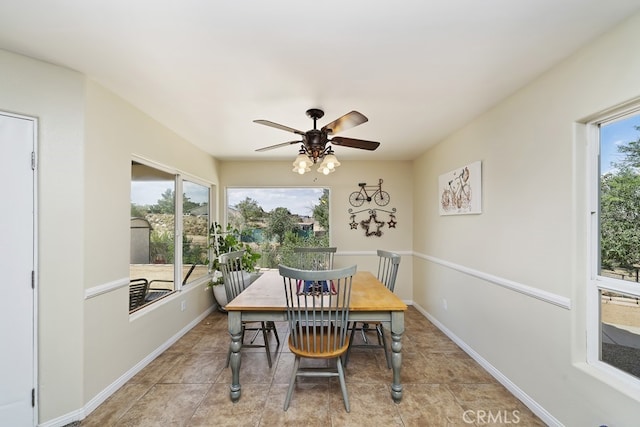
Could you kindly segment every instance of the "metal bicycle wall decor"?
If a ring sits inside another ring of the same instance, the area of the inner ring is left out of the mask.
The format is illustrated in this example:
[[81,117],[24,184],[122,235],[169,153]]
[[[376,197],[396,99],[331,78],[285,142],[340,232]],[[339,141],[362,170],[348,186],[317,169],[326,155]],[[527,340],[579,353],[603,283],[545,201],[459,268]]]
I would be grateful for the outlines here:
[[[382,229],[386,224],[390,228],[396,228],[396,208],[384,209],[381,207],[386,207],[390,201],[390,194],[382,189],[383,179],[379,179],[378,184],[369,186],[365,183],[359,183],[360,190],[352,192],[349,197],[350,204],[356,208],[362,207],[366,201],[368,205],[373,201],[378,207],[366,207],[360,210],[348,209],[350,216],[350,228],[353,230],[357,229],[359,225],[365,230],[365,236],[369,237],[374,236],[379,237],[383,234]],[[387,221],[377,219],[379,211],[389,214],[389,220]],[[357,220],[357,215],[364,212],[370,216],[366,219]]]

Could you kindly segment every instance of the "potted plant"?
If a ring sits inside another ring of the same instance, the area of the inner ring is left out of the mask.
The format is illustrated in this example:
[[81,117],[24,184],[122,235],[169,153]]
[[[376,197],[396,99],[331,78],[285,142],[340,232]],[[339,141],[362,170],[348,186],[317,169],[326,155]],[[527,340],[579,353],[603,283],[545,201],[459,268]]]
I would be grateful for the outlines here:
[[214,258],[211,264],[212,272],[212,278],[209,284],[212,287],[215,299],[221,309],[228,303],[224,286],[224,279],[220,269],[220,255],[230,252],[241,250],[245,251],[242,260],[242,268],[249,276],[249,283],[257,278],[256,269],[257,262],[261,255],[253,250],[250,245],[241,241],[239,230],[227,224],[225,231],[218,222],[214,222],[211,226],[209,232],[209,248],[213,249]]

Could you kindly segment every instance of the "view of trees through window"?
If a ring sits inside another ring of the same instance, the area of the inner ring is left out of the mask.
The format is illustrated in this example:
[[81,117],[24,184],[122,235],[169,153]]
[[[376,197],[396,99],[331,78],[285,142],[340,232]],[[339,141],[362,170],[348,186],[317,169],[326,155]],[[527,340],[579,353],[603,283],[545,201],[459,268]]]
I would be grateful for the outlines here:
[[636,113],[600,125],[599,226],[599,277],[596,290],[599,294],[600,360],[624,372],[640,378],[640,291],[640,114]]
[[625,280],[638,282],[638,271],[640,267],[640,115],[634,115],[623,120],[601,125],[600,174],[600,240],[601,274],[608,275]]
[[[180,175],[163,171],[133,160],[131,176],[131,222],[130,279],[138,285],[136,296],[132,296],[135,287],[130,284],[130,311],[177,290],[182,285],[208,274],[209,252],[208,248],[210,187],[185,179]],[[178,216],[176,206],[176,188],[182,188],[182,199]],[[179,243],[174,240],[176,225],[182,229],[182,237]],[[181,265],[181,271],[175,272],[175,265]]]
[[264,268],[276,268],[280,263],[289,264],[292,260],[293,248],[301,246],[329,246],[329,190],[325,188],[227,188],[227,221],[240,235],[242,241],[248,244],[261,255],[257,266]]

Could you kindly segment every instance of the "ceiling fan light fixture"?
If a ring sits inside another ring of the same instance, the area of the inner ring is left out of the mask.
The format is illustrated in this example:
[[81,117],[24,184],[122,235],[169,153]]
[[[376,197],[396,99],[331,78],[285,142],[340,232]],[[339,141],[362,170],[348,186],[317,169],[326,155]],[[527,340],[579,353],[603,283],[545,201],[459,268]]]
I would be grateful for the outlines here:
[[329,148],[326,155],[324,157],[322,164],[326,164],[326,165],[329,169],[333,170],[341,165],[331,148]]
[[330,146],[324,156],[323,160],[318,169],[318,172],[322,173],[325,175],[335,172],[335,170],[341,163],[339,162]]
[[309,167],[303,168],[298,167],[294,167],[292,170],[292,171],[301,175],[302,175],[307,172],[310,172],[311,169]]
[[293,167],[293,172],[296,172],[302,175],[303,174],[310,171],[310,167],[313,162],[306,153],[305,149],[301,149],[298,155],[293,163],[294,169]]
[[316,170],[320,173],[327,175],[331,173],[335,172],[335,167],[334,169],[330,169],[327,167],[322,165]]

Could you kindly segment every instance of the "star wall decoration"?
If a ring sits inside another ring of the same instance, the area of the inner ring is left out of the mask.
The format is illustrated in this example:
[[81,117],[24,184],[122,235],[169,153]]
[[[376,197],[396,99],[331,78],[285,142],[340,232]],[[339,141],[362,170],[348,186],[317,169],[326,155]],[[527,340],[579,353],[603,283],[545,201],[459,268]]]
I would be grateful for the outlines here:
[[352,214],[351,217],[350,228],[353,229],[357,229],[358,225],[358,224],[355,220],[355,214]]
[[[384,221],[378,221],[374,210],[370,215],[369,220],[362,220],[360,223],[365,230],[365,236],[380,236],[383,234],[381,230],[385,223]],[[375,232],[371,230],[372,220],[375,225],[376,229]]]

